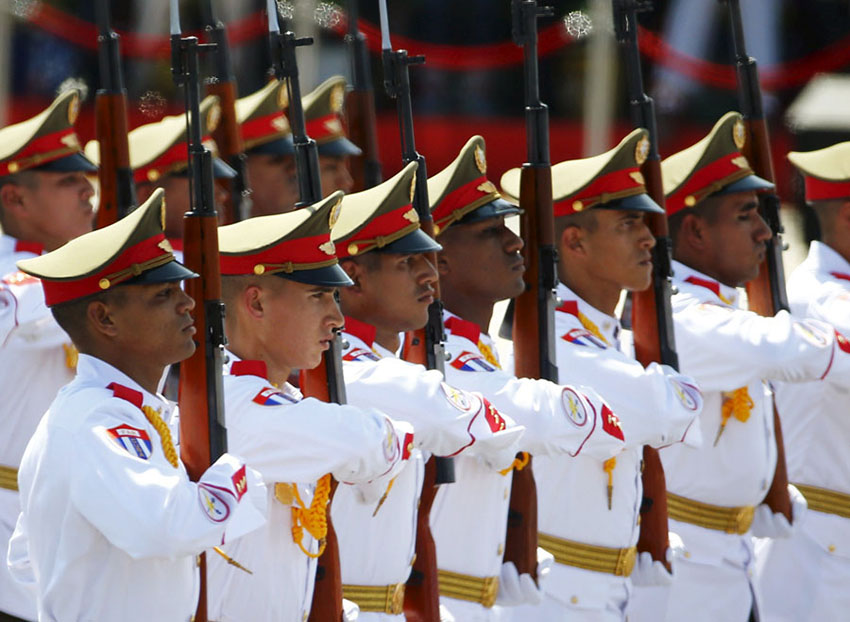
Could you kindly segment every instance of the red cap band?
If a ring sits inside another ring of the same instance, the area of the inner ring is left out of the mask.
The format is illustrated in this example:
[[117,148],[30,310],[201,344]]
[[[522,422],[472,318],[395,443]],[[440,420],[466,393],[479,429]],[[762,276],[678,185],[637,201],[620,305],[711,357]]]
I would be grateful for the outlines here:
[[833,182],[805,175],[805,193],[807,201],[817,201],[850,197],[850,181],[843,181]]
[[220,254],[221,274],[226,275],[244,275],[283,272],[291,272],[301,269],[309,269],[332,264],[336,261],[335,248],[328,234],[284,241],[258,252],[240,255]]

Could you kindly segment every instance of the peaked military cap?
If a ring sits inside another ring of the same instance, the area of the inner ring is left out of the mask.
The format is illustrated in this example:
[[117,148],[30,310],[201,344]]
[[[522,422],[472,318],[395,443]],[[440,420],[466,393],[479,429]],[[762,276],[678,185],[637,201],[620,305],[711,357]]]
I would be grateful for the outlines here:
[[[165,116],[160,121],[140,126],[129,132],[128,137],[131,167],[134,172],[134,178],[137,183],[154,182],[167,175],[185,175],[189,174],[188,163],[187,125],[184,114]],[[216,156],[217,148],[210,135],[218,125],[221,114],[217,96],[208,96],[200,103],[200,112],[203,123],[202,132],[202,142]],[[237,173],[224,162],[217,157],[213,157],[213,175],[218,178],[233,178]],[[99,162],[100,157],[98,141],[90,141],[85,148],[86,155],[95,162]]]
[[[629,210],[663,213],[662,209],[646,194],[645,182],[639,168],[647,158],[649,151],[649,142],[646,129],[636,129],[629,134],[614,148],[604,153],[586,158],[564,161],[552,166],[553,203],[554,216],[559,217],[578,213],[591,208]],[[521,169],[517,168],[508,171],[502,176],[501,185],[504,192],[515,200],[519,198]]]
[[74,239],[50,253],[17,262],[18,269],[41,279],[47,305],[51,306],[75,300],[122,285],[172,282],[198,276],[175,260],[171,246],[163,234],[165,206],[163,189],[157,189],[144,204],[117,222]]
[[319,155],[328,156],[337,156],[358,155],[362,153],[361,149],[349,140],[346,135],[343,124],[343,109],[346,81],[342,76],[335,76],[328,79],[311,92],[302,98],[307,134],[317,142]]
[[453,162],[442,171],[428,179],[428,189],[435,236],[454,223],[464,224],[501,216],[521,213],[520,209],[502,198],[496,187],[486,176],[487,166],[484,139],[480,136],[474,136],[469,139]]
[[337,191],[315,204],[286,213],[256,217],[219,228],[219,240],[221,271],[223,275],[275,275],[304,283],[327,286],[347,286],[353,283],[339,265],[334,244],[331,240],[331,228],[340,213],[343,192]]
[[842,142],[819,150],[807,152],[790,152],[787,158],[804,175],[806,200],[810,202],[850,197],[850,142]]
[[80,142],[73,127],[79,113],[80,95],[76,89],[71,89],[59,95],[46,110],[25,121],[0,129],[0,177],[28,170],[67,172],[75,171],[96,172],[98,168],[83,155]]
[[441,246],[421,230],[418,214],[412,204],[418,164],[412,161],[395,176],[379,185],[361,192],[346,195],[343,199],[339,217],[332,229],[332,237],[337,246],[337,254],[340,259],[355,256],[371,251],[379,251],[395,253],[420,253],[441,250]]
[[240,125],[246,153],[251,154],[292,155],[294,151],[290,125],[284,111],[288,106],[287,82],[274,80],[261,89],[250,95],[239,99],[235,102],[236,116]]
[[773,189],[773,184],[755,175],[749,163],[741,152],[746,143],[747,133],[740,113],[729,112],[719,119],[708,135],[694,145],[663,160],[662,171],[667,212],[670,216],[683,209],[695,206],[709,196],[740,192]]

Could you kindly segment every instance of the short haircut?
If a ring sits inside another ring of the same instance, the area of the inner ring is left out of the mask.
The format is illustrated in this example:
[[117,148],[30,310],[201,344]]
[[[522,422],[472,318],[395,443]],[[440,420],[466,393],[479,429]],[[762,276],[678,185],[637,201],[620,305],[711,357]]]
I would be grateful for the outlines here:
[[557,217],[554,219],[555,241],[556,246],[564,231],[570,227],[578,227],[592,233],[598,228],[598,221],[596,217],[595,209],[589,209],[589,210]]
[[125,290],[119,287],[53,306],[50,311],[57,323],[69,336],[76,347],[82,352],[86,352],[89,347],[89,334],[87,324],[87,311],[90,303],[97,302],[114,305],[122,305],[126,299]]
[[672,240],[675,249],[678,237],[681,232],[682,224],[686,216],[693,215],[704,220],[709,224],[713,224],[717,220],[718,208],[721,202],[723,195],[713,195],[708,197],[695,206],[683,209],[668,217],[668,222],[669,234]]
[[354,256],[340,259],[340,264],[347,262],[351,262],[361,266],[368,272],[373,272],[379,268],[381,263],[380,259],[381,251],[370,251],[368,252]]

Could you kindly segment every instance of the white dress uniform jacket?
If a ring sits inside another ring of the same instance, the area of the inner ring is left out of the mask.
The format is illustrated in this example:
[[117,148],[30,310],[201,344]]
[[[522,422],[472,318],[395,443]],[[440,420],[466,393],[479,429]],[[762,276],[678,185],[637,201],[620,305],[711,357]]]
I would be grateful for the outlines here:
[[[678,445],[661,450],[669,492],[702,503],[726,507],[759,506],[772,482],[777,456],[774,432],[772,391],[766,379],[793,382],[826,379],[847,383],[850,357],[831,326],[813,319],[796,319],[784,310],[769,318],[738,308],[738,290],[721,284],[678,262],[674,262],[674,284],[678,291],[672,298],[676,341],[681,369],[696,378],[706,401],[699,423],[705,441],[700,449]],[[668,620],[747,620],[754,593],[751,583],[753,553],[750,535],[740,535],[671,520],[670,529],[682,537],[687,552],[673,561],[675,574],[668,613]],[[732,399],[734,391],[745,387],[752,404],[747,417],[731,416],[718,439],[724,402]]]
[[[39,421],[60,388],[73,379],[76,354],[68,337],[55,322],[45,303],[40,280],[17,271],[16,261],[37,256],[39,249],[4,235],[0,237],[0,342],[0,368],[7,372],[0,374],[0,399],[3,404],[3,432],[0,436],[0,468],[11,477],[11,469],[18,469],[25,448]],[[3,562],[0,566],[0,611],[25,619],[36,620],[37,612],[34,595],[26,591],[10,575]],[[0,486],[0,551],[5,552],[20,510],[18,492]]]
[[[534,470],[538,488],[540,533],[566,540],[615,549],[626,549],[636,545],[639,533],[639,512],[642,499],[641,465],[643,445],[659,447],[682,441],[699,445],[701,440],[695,419],[702,409],[702,396],[693,379],[668,367],[653,363],[645,368],[624,351],[620,321],[591,306],[563,284],[558,284],[557,295],[562,302],[555,315],[557,361],[560,381],[590,386],[602,396],[619,418],[618,426],[625,438],[626,448],[606,465],[605,456],[584,453],[571,460],[558,456],[541,456],[535,459]],[[631,580],[627,577],[556,563],[544,585],[545,601],[536,607],[518,609],[513,620],[541,620],[619,621],[625,619],[625,609],[632,591]],[[612,485],[610,509],[608,503],[609,471]]]
[[[299,621],[310,613],[317,559],[306,556],[292,538],[292,509],[296,503],[291,486],[297,486],[302,501],[309,507],[316,481],[330,471],[339,482],[360,483],[383,477],[388,481],[403,465],[404,443],[412,442],[412,426],[403,422],[394,422],[376,410],[324,403],[312,398],[304,399],[299,391],[287,383],[278,390],[265,377],[265,365],[258,361],[241,361],[231,353],[223,381],[229,450],[239,455],[260,472],[268,489],[269,520],[263,527],[222,547],[228,555],[254,573],[249,574],[229,564],[217,554],[208,553],[210,619],[219,622],[240,622],[248,620],[267,622]],[[301,545],[314,555],[318,550],[318,544],[305,528]],[[287,488],[286,506],[275,494],[275,485],[278,481]]]
[[[353,405],[375,407],[397,419],[410,421],[416,429],[416,445],[407,464],[394,480],[392,488],[377,513],[373,514],[384,487],[371,496],[364,496],[360,491],[337,489],[331,513],[339,540],[343,584],[385,586],[406,582],[414,559],[418,500],[423,486],[425,453],[446,456],[458,454],[478,456],[494,468],[504,468],[510,465],[517,450],[517,441],[524,430],[507,416],[493,411],[480,395],[455,389],[444,382],[441,374],[401,360],[374,342],[374,330],[361,323],[347,319],[344,338],[348,342],[343,357],[348,401]],[[405,620],[403,615],[361,611],[359,621],[366,622]]]
[[[449,384],[467,390],[480,392],[499,409],[526,428],[519,447],[533,454],[537,456],[556,455],[565,458],[589,454],[601,461],[620,453],[626,445],[621,438],[606,431],[601,422],[602,400],[592,389],[563,386],[547,381],[516,377],[501,368],[494,341],[476,325],[446,311],[444,319],[448,336],[446,347],[449,358],[446,364],[446,379]],[[456,482],[439,490],[431,513],[432,530],[436,544],[440,569],[480,578],[500,576],[505,540],[512,474],[512,470],[503,474],[472,457],[458,457],[455,462]],[[499,619],[499,611],[474,602],[441,596],[441,601],[457,619],[473,622]],[[563,398],[565,392],[572,392],[589,417],[582,425],[571,417],[567,402]]]
[[[762,598],[762,622],[832,620],[844,619],[850,607],[850,518],[814,510],[811,506],[789,539],[767,541],[756,549],[757,576]],[[824,381],[794,384],[778,383],[776,397],[782,423],[790,481],[850,495],[850,464],[846,458],[850,441],[850,418],[847,413],[850,385],[846,380],[834,381],[831,373]],[[843,335],[850,335],[850,263],[827,245],[816,241],[811,244],[808,256],[789,278],[788,290],[792,313],[800,317],[811,317],[830,323]],[[849,503],[844,512],[850,512]]]
[[148,393],[118,369],[96,358],[80,354],[75,381],[63,388],[47,411],[25,451],[19,474],[22,513],[9,548],[9,562],[20,579],[37,583],[39,620],[52,622],[117,620],[142,622],[152,620],[188,621],[194,614],[198,594],[195,555],[223,541],[226,526],[234,516],[240,498],[250,503],[245,466],[226,453],[197,483],[190,482],[182,463],[173,468],[164,454],[158,433],[142,411],[142,404],[157,410],[166,421],[172,407],[162,397]]

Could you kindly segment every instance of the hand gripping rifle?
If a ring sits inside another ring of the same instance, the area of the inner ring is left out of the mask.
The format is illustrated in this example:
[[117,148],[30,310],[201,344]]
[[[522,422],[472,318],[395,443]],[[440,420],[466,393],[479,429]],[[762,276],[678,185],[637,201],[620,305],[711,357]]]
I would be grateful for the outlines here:
[[133,173],[130,163],[128,139],[127,100],[120,60],[120,37],[112,30],[110,22],[109,0],[98,0],[96,5],[98,28],[99,73],[101,80],[101,86],[96,95],[96,136],[100,148],[99,185],[99,206],[96,218],[96,227],[100,228],[120,219],[136,207],[136,194]]
[[[672,247],[665,214],[648,214],[647,224],[657,242],[653,250],[652,286],[644,291],[632,293],[632,321],[636,357],[644,367],[655,361],[678,369],[671,310],[671,257]],[[644,0],[613,0],[614,29],[626,66],[627,88],[634,127],[648,129],[649,141],[648,155],[639,168],[646,182],[647,193],[659,206],[664,207],[665,199],[662,181],[654,102],[644,91],[637,35],[637,13],[651,9],[651,2]],[[637,546],[640,552],[649,552],[654,560],[662,563],[671,571],[665,555],[669,544],[665,475],[657,449],[644,445],[643,458],[643,501],[641,507],[640,535]]]
[[221,119],[213,134],[221,156],[238,173],[232,182],[220,180],[230,191],[228,200],[225,205],[224,224],[238,222],[250,216],[250,199],[251,191],[246,168],[246,159],[240,125],[236,116],[235,104],[237,93],[237,84],[233,69],[226,29],[221,20],[216,19],[213,8],[213,0],[204,0],[201,5],[207,38],[215,44],[213,59],[213,76],[207,87],[208,93],[218,96],[221,112]]
[[352,141],[362,149],[362,155],[352,157],[351,162],[352,175],[354,179],[354,191],[361,191],[379,184],[382,180],[381,163],[379,158],[376,125],[375,103],[370,63],[365,37],[358,29],[358,0],[348,0],[348,32],[345,38],[348,47],[351,64],[352,88],[347,95],[345,108],[348,130]]
[[[289,115],[294,139],[296,164],[299,183],[300,201],[296,208],[314,204],[322,198],[318,152],[316,142],[307,135],[300,91],[300,83],[295,51],[296,47],[312,44],[312,38],[296,38],[291,30],[281,34],[275,0],[268,0],[269,38],[276,77],[280,80],[286,79],[289,97]],[[338,483],[333,480],[327,508],[327,531],[324,551],[318,560],[310,617],[310,622],[339,622],[343,619],[342,600],[343,596],[338,541],[331,521],[330,506]],[[336,334],[328,350],[323,353],[322,364],[312,370],[300,370],[300,386],[305,395],[327,402],[343,404],[347,401],[341,362],[341,337]]]
[[[415,563],[405,589],[404,610],[408,622],[439,622],[439,594],[436,549],[430,528],[430,511],[436,495],[437,486],[455,481],[453,458],[432,457],[426,465],[417,520]],[[413,201],[423,231],[434,237],[433,220],[430,213],[425,158],[416,151],[409,72],[409,66],[424,63],[424,56],[409,56],[407,50],[392,50],[390,39],[386,0],[379,0],[380,18],[382,37],[384,84],[387,95],[396,100],[400,132],[403,163],[418,162]],[[445,357],[442,308],[437,285],[434,302],[428,308],[428,322],[423,329],[406,333],[402,353],[403,359],[444,372]],[[436,257],[433,253],[428,259],[436,266]]]
[[[747,139],[742,151],[756,174],[767,181],[775,182],[767,126],[764,116],[756,60],[747,55],[739,0],[720,0],[728,3],[736,62],[739,104],[747,132]],[[759,192],[760,213],[771,229],[772,237],[766,242],[767,250],[765,258],[760,267],[758,277],[746,285],[750,309],[763,316],[772,316],[780,310],[788,310],[789,306],[786,291],[782,255],[782,228],[779,216],[780,200],[774,191]],[[785,452],[780,420],[774,400],[774,421],[777,450],[777,463],[773,481],[764,501],[774,513],[783,513],[790,523],[792,519]]]
[[[227,450],[227,435],[224,418],[222,382],[223,347],[225,343],[223,324],[224,306],[221,300],[221,285],[217,230],[218,223],[214,204],[212,155],[202,144],[202,120],[200,115],[199,52],[212,48],[214,44],[201,45],[196,37],[182,38],[178,10],[179,0],[170,0],[171,26],[172,72],[176,84],[183,87],[186,95],[191,193],[191,211],[184,216],[184,262],[187,267],[199,274],[201,278],[186,280],[185,291],[197,302],[194,312],[196,335],[203,340],[192,356],[181,363],[179,390],[181,457],[192,480],[197,481],[207,468]],[[200,594],[195,621],[207,622],[206,573],[204,554],[200,558]]]
[[[512,331],[515,357],[515,372],[518,377],[538,378],[558,382],[554,342],[554,317],[557,257],[554,245],[554,233],[548,107],[540,100],[539,87],[537,37],[538,18],[553,15],[552,7],[538,6],[537,0],[512,0],[512,32],[514,42],[523,48],[527,161],[522,165],[520,187],[520,207],[524,210],[520,218],[520,233],[525,245],[526,290],[515,299]],[[530,461],[525,468],[514,472],[512,485],[504,560],[513,562],[519,572],[537,578],[537,492]]]

